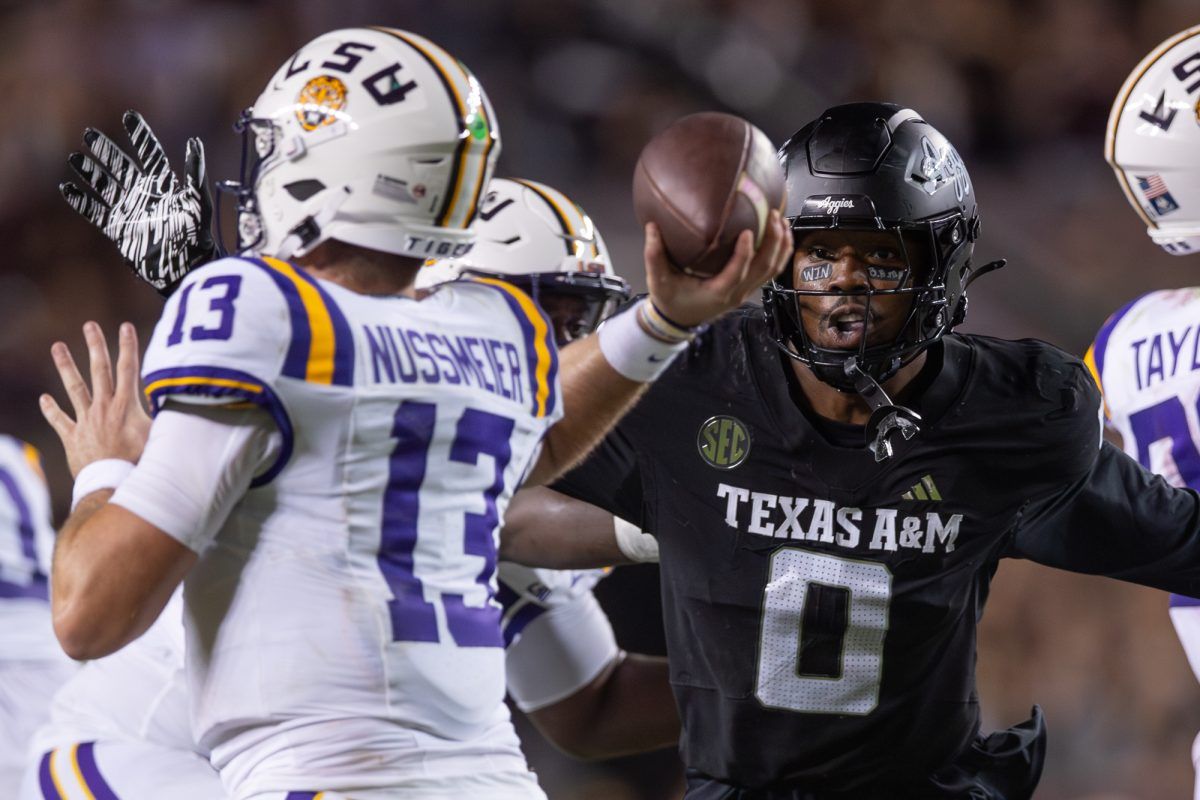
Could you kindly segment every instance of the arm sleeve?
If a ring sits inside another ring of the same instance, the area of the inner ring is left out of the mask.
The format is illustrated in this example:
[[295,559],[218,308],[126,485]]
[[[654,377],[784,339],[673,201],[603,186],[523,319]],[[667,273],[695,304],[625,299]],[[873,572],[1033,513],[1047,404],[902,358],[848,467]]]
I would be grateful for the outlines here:
[[1200,497],[1192,490],[1173,488],[1160,477],[1150,473],[1111,444],[1103,444],[1089,471],[1060,491],[1029,503],[1022,513],[1008,554],[1054,567],[1082,573],[1103,575],[1187,595],[1200,594]]
[[534,711],[565,699],[590,683],[611,663],[621,655],[610,623],[591,590],[609,570],[564,571],[529,568],[503,561],[499,568],[500,589],[499,598],[504,611],[502,627],[506,650],[506,674],[509,693],[522,711]]
[[603,509],[643,530],[655,530],[647,518],[641,468],[637,454],[629,438],[627,426],[623,423],[612,430],[595,450],[582,462],[549,488]]
[[168,402],[195,407],[259,407],[273,420],[284,441],[277,461],[254,485],[266,483],[283,469],[291,453],[292,427],[289,413],[277,390],[282,378],[337,384],[347,369],[344,363],[352,354],[322,290],[314,281],[290,265],[275,260],[229,258],[208,264],[190,273],[167,302],[144,356],[143,379],[152,414],[157,414]]
[[611,624],[590,590],[565,604],[547,608],[538,606],[539,612],[525,626],[522,632],[506,650],[506,670],[508,691],[521,711],[534,711],[569,697],[595,679],[607,665],[620,656]]
[[256,409],[191,408],[165,409],[155,418],[147,445],[138,464],[113,495],[111,502],[128,509],[198,554],[208,547],[230,512],[251,485],[255,475],[275,461],[282,439],[269,417]]

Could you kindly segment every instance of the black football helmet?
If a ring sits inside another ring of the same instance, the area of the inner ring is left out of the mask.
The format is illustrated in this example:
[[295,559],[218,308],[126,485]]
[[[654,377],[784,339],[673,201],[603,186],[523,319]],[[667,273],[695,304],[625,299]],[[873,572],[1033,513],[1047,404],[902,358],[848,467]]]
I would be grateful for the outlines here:
[[[890,289],[865,288],[859,291],[801,289],[795,286],[792,268],[763,288],[764,307],[774,340],[792,358],[808,365],[821,380],[843,391],[863,391],[863,376],[880,383],[966,318],[966,286],[973,277],[1003,264],[998,262],[973,271],[971,257],[981,227],[972,184],[960,156],[948,140],[916,112],[893,104],[872,102],[835,106],[792,136],[779,150],[789,196],[786,212],[798,244],[809,231],[836,229],[892,232],[908,267]],[[864,295],[869,321],[871,298],[884,295],[911,295],[913,303],[906,323],[893,341],[869,343],[865,334],[854,349],[842,350],[819,347],[805,332],[801,317],[803,296]],[[912,263],[916,253],[924,253],[926,263]]]

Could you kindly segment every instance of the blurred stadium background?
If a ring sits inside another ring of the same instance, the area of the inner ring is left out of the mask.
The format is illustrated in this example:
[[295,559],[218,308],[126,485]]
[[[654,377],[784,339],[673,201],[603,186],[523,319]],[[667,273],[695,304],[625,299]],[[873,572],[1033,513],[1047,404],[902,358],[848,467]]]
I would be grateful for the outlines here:
[[[338,0],[0,0],[0,80],[8,96],[0,152],[0,429],[31,440],[44,451],[61,519],[70,491],[63,455],[36,409],[36,396],[57,384],[48,356],[50,342],[64,337],[79,351],[81,322],[95,318],[109,330],[131,318],[147,337],[160,305],[155,293],[132,278],[103,238],[71,213],[55,191],[86,124],[118,134],[123,109],[144,112],[179,165],[187,135],[204,137],[213,178],[235,177],[240,145],[229,125],[297,46],[325,29],[380,23],[421,32],[455,53],[480,77],[495,104],[504,139],[499,174],[539,179],[565,191],[591,212],[615,253],[618,271],[640,287],[640,235],[628,202],[632,166],[643,142],[675,118],[696,110],[725,109],[747,116],[778,142],[828,105],[855,100],[889,100],[914,107],[958,144],[974,180],[983,220],[982,260],[1008,257],[1008,269],[975,285],[967,329],[1001,336],[1042,338],[1081,354],[1104,317],[1140,291],[1192,283],[1200,258],[1172,259],[1149,243],[1101,156],[1109,105],[1129,70],[1159,41],[1200,20],[1195,0],[840,0]],[[1000,570],[984,622],[978,670],[988,729],[1025,719],[1033,701],[1045,706],[1051,733],[1049,759],[1039,799],[1189,798],[1193,779],[1189,750],[1200,723],[1200,692],[1170,627],[1163,593],[1008,562]],[[656,800],[679,793],[679,763],[670,752],[590,766],[559,757],[525,725],[528,752],[552,800]],[[621,569],[599,590],[627,648],[662,651],[653,568]]]

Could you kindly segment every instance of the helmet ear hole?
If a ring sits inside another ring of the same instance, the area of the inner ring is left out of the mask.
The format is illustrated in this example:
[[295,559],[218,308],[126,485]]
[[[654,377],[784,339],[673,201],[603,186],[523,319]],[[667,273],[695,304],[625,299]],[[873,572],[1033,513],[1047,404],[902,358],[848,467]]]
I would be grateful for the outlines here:
[[326,188],[321,181],[313,179],[307,179],[289,183],[283,187],[295,200],[303,202]]

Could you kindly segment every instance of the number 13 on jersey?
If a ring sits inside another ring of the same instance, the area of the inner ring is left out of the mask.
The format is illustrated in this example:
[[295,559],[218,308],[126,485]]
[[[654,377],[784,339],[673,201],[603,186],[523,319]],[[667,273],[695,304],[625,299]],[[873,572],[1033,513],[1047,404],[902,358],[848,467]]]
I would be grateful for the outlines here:
[[[401,403],[395,415],[392,434],[396,444],[389,461],[389,481],[384,493],[381,538],[378,564],[395,598],[388,603],[394,641],[439,642],[436,606],[426,597],[426,588],[415,572],[414,556],[417,545],[422,486],[426,482],[430,449],[437,428],[437,407],[432,403],[408,400]],[[511,458],[511,438],[515,422],[511,419],[469,407],[459,416],[449,454],[449,462],[468,465],[480,464],[481,457],[490,456],[494,464],[494,479],[482,492],[483,513],[466,512],[463,530],[464,553],[483,558],[483,567],[474,580],[486,590],[484,606],[467,606],[462,592],[440,592],[440,598],[451,637],[459,647],[502,647],[499,605],[492,600],[491,580],[496,568],[495,532],[499,524],[497,500],[504,488],[504,472]],[[446,532],[433,530],[423,535],[446,535]],[[475,498],[463,495],[467,503]]]

